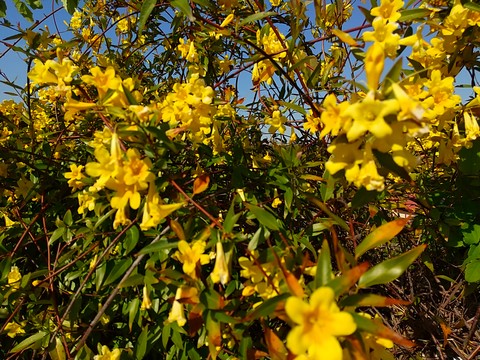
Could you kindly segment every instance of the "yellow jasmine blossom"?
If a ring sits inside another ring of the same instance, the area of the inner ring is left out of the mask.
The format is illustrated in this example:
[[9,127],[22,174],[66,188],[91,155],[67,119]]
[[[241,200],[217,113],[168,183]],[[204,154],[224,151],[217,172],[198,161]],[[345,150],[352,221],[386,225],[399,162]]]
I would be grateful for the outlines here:
[[323,138],[325,135],[330,134],[333,136],[337,136],[342,128],[348,127],[349,118],[344,115],[345,110],[349,107],[349,103],[344,102],[337,104],[337,97],[333,94],[328,94],[325,99],[322,106],[324,110],[321,115],[320,121],[324,126],[320,134],[320,138]]
[[149,295],[149,291],[146,285],[143,288],[143,295],[141,307],[140,309],[143,310],[150,309],[152,305],[151,299],[150,299]]
[[271,5],[274,6],[279,6],[281,4],[282,0],[270,0]]
[[271,116],[266,118],[265,119],[265,123],[269,125],[270,125],[269,130],[270,133],[273,133],[277,131],[277,130],[282,134],[285,132],[286,128],[284,125],[287,121],[286,117],[283,116],[279,110],[274,110]]
[[381,0],[380,6],[372,8],[370,12],[372,16],[380,17],[391,22],[395,22],[399,19],[401,15],[399,11],[402,8],[404,4],[403,0]]
[[380,17],[378,17],[373,20],[372,25],[374,28],[374,32],[364,32],[363,37],[364,41],[372,41],[383,48],[386,55],[392,59],[396,57],[396,52],[398,48],[399,44],[400,36],[394,33],[398,27],[398,23],[390,22]]
[[279,207],[282,203],[282,200],[280,198],[276,197],[273,201],[272,203],[272,207],[274,208],[278,208],[278,205]]
[[181,327],[185,325],[186,321],[185,315],[184,312],[184,304],[179,302],[178,300],[174,300],[172,306],[170,313],[166,322],[169,323],[177,322],[177,324]]
[[70,170],[72,171],[64,173],[64,177],[69,180],[68,181],[68,185],[72,188],[72,192],[82,188],[85,185],[82,180],[86,177],[82,174],[83,167],[85,166],[81,165],[77,166],[76,164],[70,164]]
[[107,346],[103,345],[101,348],[101,354],[97,355],[95,355],[93,359],[96,360],[119,360],[122,350],[117,348],[111,351],[109,349]]
[[480,135],[480,128],[477,120],[473,115],[473,114],[466,112],[464,112],[465,132],[465,137],[466,141],[471,141],[477,139]]
[[205,249],[206,245],[205,241],[200,241],[202,240],[195,241],[190,245],[184,240],[180,240],[178,244],[178,251],[174,252],[173,258],[177,260],[183,264],[183,272],[196,280],[196,267],[198,262],[202,265],[206,264],[210,262],[210,258],[208,254],[204,254]]
[[159,194],[156,189],[153,180],[149,186],[146,202],[144,206],[143,211],[142,223],[140,225],[141,230],[147,230],[158,225],[165,218],[177,209],[181,208],[185,204],[181,203],[163,204]]
[[337,338],[339,336],[349,335],[355,332],[356,328],[356,324],[353,318],[348,312],[340,311],[335,301],[333,289],[326,287],[320,287],[311,295],[309,304],[301,299],[293,296],[287,299],[285,306],[286,313],[295,324],[287,336],[287,347],[296,355],[307,355],[318,360],[342,360],[342,349]]
[[14,265],[10,267],[12,268],[11,269],[7,276],[8,282],[12,289],[12,291],[17,291],[20,287],[20,282],[22,278],[22,276],[20,272],[18,266]]
[[25,326],[26,322],[23,322],[20,324],[17,323],[12,321],[7,324],[4,329],[4,333],[5,331],[9,337],[13,338],[20,334],[25,334],[25,330],[22,328]]
[[399,105],[397,99],[379,100],[375,99],[375,95],[372,90],[365,98],[358,102],[349,106],[344,112],[344,115],[352,118],[353,120],[350,127],[347,129],[347,137],[350,142],[356,140],[362,136],[368,131],[378,138],[381,138],[391,134],[392,130],[389,124],[385,120],[385,116],[398,113]]
[[211,274],[211,278],[214,283],[219,283],[219,282],[223,285],[227,284],[230,278],[230,274],[227,260],[223,248],[222,242],[218,241],[216,245],[216,258],[214,268]]
[[233,21],[234,17],[234,13],[233,12],[229,14],[220,25],[221,28],[222,26],[222,28],[227,26]]
[[365,69],[367,81],[367,84],[370,90],[377,90],[381,74],[384,68],[385,58],[384,50],[381,45],[375,42],[367,51],[365,59]]

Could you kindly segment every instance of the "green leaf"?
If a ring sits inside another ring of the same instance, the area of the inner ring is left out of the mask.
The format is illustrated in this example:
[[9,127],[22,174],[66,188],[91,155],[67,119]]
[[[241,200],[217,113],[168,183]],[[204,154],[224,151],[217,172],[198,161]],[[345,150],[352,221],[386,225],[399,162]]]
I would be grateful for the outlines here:
[[124,281],[120,284],[120,287],[123,288],[133,286],[138,286],[144,284],[144,275],[136,273],[131,275]]
[[478,12],[480,12],[480,5],[476,3],[472,2],[468,2],[468,3],[463,4],[464,7],[471,10]]
[[314,197],[308,197],[309,202],[310,201],[318,207],[324,212],[341,227],[345,230],[350,232],[350,229],[348,225],[339,217],[330,211],[326,205],[322,202]]
[[384,261],[368,270],[359,280],[358,287],[364,288],[380,284],[385,284],[394,280],[403,274],[403,273],[416,259],[425,249],[427,245],[421,245],[414,248],[409,251],[389,260]]
[[68,226],[72,226],[73,222],[72,214],[70,210],[69,211],[68,209],[63,218],[63,222]]
[[273,313],[277,306],[279,302],[286,300],[290,295],[289,293],[285,293],[274,297],[267,300],[262,303],[257,307],[243,319],[243,322],[254,320],[261,317],[266,317]]
[[398,20],[398,22],[409,22],[415,20],[422,19],[429,16],[431,14],[431,10],[418,8],[416,9],[409,9],[400,11],[401,15],[401,16]]
[[173,0],[170,4],[180,10],[191,22],[195,21],[190,4],[188,0]]
[[260,223],[262,225],[266,227],[271,230],[275,231],[280,229],[280,227],[275,216],[271,213],[263,208],[261,208],[257,206],[249,204],[246,204],[246,206],[250,211],[257,219]]
[[11,257],[7,257],[1,261],[0,264],[0,281],[6,279],[11,269],[12,258]]
[[60,227],[53,231],[53,232],[50,237],[49,244],[51,245],[58,239],[64,235],[67,229],[64,227]]
[[287,108],[295,111],[305,116],[306,116],[306,112],[304,107],[300,106],[299,105],[292,102],[280,101],[279,100],[280,105],[281,105]]
[[129,103],[129,105],[138,105],[138,103],[137,101],[130,91],[122,84],[122,87],[125,95]]
[[224,231],[227,233],[231,233],[234,227],[242,213],[239,213],[235,214],[234,209],[234,203],[233,201],[226,216],[223,225]]
[[170,242],[168,240],[164,239],[148,245],[142,249],[138,252],[139,255],[146,254],[154,252],[159,252],[163,250],[175,248],[179,247],[178,246],[178,241]]
[[32,11],[28,8],[26,4],[19,0],[13,0],[18,12],[26,19],[31,22],[34,22],[33,15]]
[[411,182],[411,178],[409,174],[406,169],[402,167],[397,164],[394,160],[391,154],[381,152],[375,149],[374,148],[373,153],[374,155],[381,165],[388,170],[396,174],[404,179]]
[[142,331],[137,340],[135,348],[135,359],[139,359],[137,360],[143,359],[146,353],[147,348],[148,332],[148,325],[146,325],[142,330]]
[[56,337],[55,340],[55,344],[53,349],[49,351],[49,353],[51,360],[64,360],[66,359],[66,355],[64,347],[60,338]]
[[341,300],[340,306],[344,307],[349,306],[361,307],[365,306],[372,307],[382,307],[396,305],[408,305],[412,302],[399,299],[395,299],[382,296],[374,294],[356,294],[354,295],[348,296]]
[[128,321],[129,329],[131,332],[133,323],[140,307],[140,299],[136,297],[130,302],[127,309],[128,311]]
[[404,227],[409,220],[410,219],[398,219],[382,225],[373,231],[368,235],[365,238],[355,249],[355,257],[357,259],[367,251],[374,248],[382,245],[394,238]]
[[368,263],[362,263],[345,272],[341,275],[331,280],[325,285],[331,287],[334,291],[336,296],[342,295],[348,292],[357,282],[360,277],[367,271],[368,267]]
[[105,221],[118,210],[116,209],[112,209],[105,214],[99,218],[94,226],[93,230],[95,230]]
[[0,0],[0,18],[2,18],[6,16],[6,11],[7,9],[6,4],[4,0]]
[[247,17],[240,21],[239,25],[240,27],[253,22],[263,19],[269,16],[274,16],[278,14],[275,12],[258,12],[260,13],[255,13]]
[[147,0],[143,1],[142,6],[140,12],[138,24],[138,33],[140,34],[142,33],[148,19],[148,18],[155,7],[157,2],[157,0]]
[[413,342],[401,336],[401,335],[390,329],[381,323],[368,318],[357,313],[350,313],[353,317],[357,325],[357,329],[371,334],[378,338],[382,338],[391,340],[395,343],[407,347],[411,347],[416,346]]
[[480,282],[480,260],[476,260],[478,261],[474,261],[467,264],[465,270],[465,280],[470,283],[475,282]]
[[335,180],[326,169],[323,175],[323,179],[326,180],[326,183],[322,182],[320,185],[320,194],[323,201],[324,202],[326,202],[332,198],[334,193],[335,187]]
[[25,339],[18,344],[9,351],[9,353],[14,353],[19,352],[28,348],[29,348],[34,345],[37,341],[41,341],[42,340],[46,337],[48,333],[45,331],[39,331],[39,332]]
[[323,240],[322,248],[319,254],[315,277],[314,287],[316,289],[327,284],[328,282],[332,280],[333,276],[330,250],[329,245],[327,240]]
[[139,238],[139,231],[137,227],[133,226],[127,230],[125,238],[123,245],[125,249],[125,255],[127,255],[134,249],[138,242]]
[[129,259],[124,259],[119,261],[115,263],[112,270],[109,273],[103,285],[105,286],[115,281],[116,280],[125,273],[128,268],[129,268],[133,261],[131,258],[127,258]]
[[71,16],[75,11],[75,10],[78,6],[79,0],[62,0],[62,1],[64,7]]
[[357,190],[351,202],[351,203],[352,208],[359,208],[376,199],[379,194],[380,193],[375,190],[368,191],[365,187],[361,187],[361,188]]

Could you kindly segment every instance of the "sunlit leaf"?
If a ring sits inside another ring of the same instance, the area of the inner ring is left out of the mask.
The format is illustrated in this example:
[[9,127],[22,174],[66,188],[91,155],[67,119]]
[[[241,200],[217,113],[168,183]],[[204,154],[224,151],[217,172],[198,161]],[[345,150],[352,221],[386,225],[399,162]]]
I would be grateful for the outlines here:
[[409,219],[398,219],[382,225],[373,231],[368,235],[365,238],[355,249],[355,257],[358,258],[362,255],[369,250],[380,246],[393,239],[404,227],[408,223]]
[[202,174],[195,179],[193,186],[193,195],[199,194],[200,193],[204,191],[208,188],[210,181],[210,177],[206,174]]
[[39,331],[39,332],[35,334],[30,336],[19,343],[10,350],[9,353],[14,353],[19,352],[28,348],[35,346],[35,342],[36,343],[44,339],[44,338],[48,333],[45,331]]
[[362,288],[369,287],[374,285],[383,284],[393,281],[403,274],[403,273],[416,259],[423,252],[427,245],[421,245],[414,248],[409,251],[389,260],[386,260],[368,270],[359,280],[358,286]]
[[158,0],[144,0],[141,8],[138,23],[138,31],[140,35],[142,33],[147,21],[149,17],[156,5],[157,1]]

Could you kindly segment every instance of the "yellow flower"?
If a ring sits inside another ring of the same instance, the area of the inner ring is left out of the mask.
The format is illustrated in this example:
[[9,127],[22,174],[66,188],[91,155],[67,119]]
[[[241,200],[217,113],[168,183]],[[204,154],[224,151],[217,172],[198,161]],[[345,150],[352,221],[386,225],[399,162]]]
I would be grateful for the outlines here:
[[226,285],[230,278],[230,274],[227,260],[223,248],[222,242],[218,241],[216,245],[216,258],[214,268],[210,276],[213,282],[216,283],[220,282],[222,285]]
[[143,288],[143,295],[141,309],[142,310],[150,309],[152,305],[151,299],[150,299],[149,295],[149,291],[146,285]]
[[69,180],[68,181],[68,185],[72,188],[72,192],[82,188],[85,184],[81,180],[86,177],[82,174],[82,169],[85,167],[82,165],[77,166],[76,164],[70,164],[70,170],[72,171],[64,173],[64,177]]
[[90,73],[93,75],[85,75],[81,77],[82,81],[97,88],[99,97],[101,99],[105,96],[109,89],[116,90],[120,88],[122,84],[121,79],[115,75],[115,69],[109,65],[103,73],[102,69],[97,66],[90,69]]
[[110,351],[108,347],[104,345],[101,348],[101,353],[100,355],[96,355],[94,356],[94,360],[119,360],[122,350],[117,348],[112,351]]
[[22,276],[17,266],[13,265],[12,267],[11,265],[11,269],[7,276],[9,286],[10,284],[13,292],[20,288],[20,282],[22,278]]
[[177,300],[174,300],[172,307],[167,320],[166,322],[168,323],[172,323],[176,321],[179,326],[181,327],[185,325],[186,321],[185,315],[184,312],[184,305]]
[[471,114],[467,112],[464,112],[465,129],[465,133],[466,141],[471,141],[477,139],[480,135],[480,128],[477,119]]
[[337,338],[339,336],[349,335],[355,332],[356,328],[356,324],[353,318],[348,312],[340,311],[335,301],[333,288],[325,287],[319,287],[311,296],[309,304],[297,297],[291,297],[287,299],[285,306],[286,313],[295,324],[287,336],[287,347],[296,355],[307,355],[318,360],[342,360],[342,349]]
[[397,21],[401,15],[398,10],[402,8],[404,4],[403,0],[381,0],[381,5],[371,9],[371,15],[380,17],[386,20],[393,22]]
[[278,6],[280,5],[282,0],[270,0],[271,5],[274,6]]
[[343,102],[337,105],[337,100],[335,94],[329,94],[325,99],[322,106],[324,110],[321,115],[320,121],[324,126],[319,136],[322,138],[329,133],[333,136],[337,136],[340,130],[346,126],[348,122],[348,117],[344,116],[344,111],[348,108],[349,104],[347,102]]
[[286,128],[284,125],[287,120],[281,113],[279,110],[274,110],[272,113],[271,117],[269,117],[265,118],[265,123],[269,125],[270,125],[269,130],[270,133],[273,133],[277,131],[277,130],[282,134],[285,132]]
[[272,203],[272,207],[274,208],[278,208],[278,205],[279,207],[282,203],[282,200],[280,198],[276,197],[273,201]]
[[398,28],[398,24],[393,22],[389,22],[381,17],[378,17],[373,20],[372,25],[374,28],[374,32],[364,32],[363,37],[364,41],[373,41],[377,46],[381,46],[387,56],[393,59],[396,57],[396,53],[399,45],[400,36],[393,32]]
[[206,245],[205,241],[200,241],[202,240],[195,241],[190,245],[184,240],[180,240],[178,244],[178,249],[172,257],[177,260],[183,264],[183,272],[196,280],[196,269],[197,263],[206,264],[210,262],[210,258],[208,254],[204,254],[205,249]]
[[141,230],[147,230],[150,228],[155,227],[165,218],[173,212],[183,206],[185,204],[181,203],[163,204],[159,195],[156,189],[153,180],[149,186],[146,202],[144,206],[143,211],[142,223],[140,225]]
[[7,324],[4,329],[4,332],[7,332],[7,336],[13,338],[20,334],[25,334],[25,330],[22,328],[25,326],[26,322],[23,322],[20,324],[17,323],[12,321]]
[[344,112],[344,115],[352,118],[353,120],[350,127],[347,129],[347,135],[348,141],[353,141],[358,139],[368,131],[378,138],[381,138],[391,134],[392,130],[390,126],[385,120],[385,116],[398,113],[399,105],[397,99],[392,99],[380,101],[375,99],[375,94],[371,91],[365,98],[358,102],[349,106]]
[[222,28],[227,26],[233,21],[234,17],[234,13],[233,12],[229,14],[220,25],[221,28],[222,26]]
[[380,76],[384,68],[385,56],[383,48],[379,43],[375,42],[367,51],[365,59],[365,69],[367,81],[367,84],[370,90],[376,90],[378,86],[379,82]]

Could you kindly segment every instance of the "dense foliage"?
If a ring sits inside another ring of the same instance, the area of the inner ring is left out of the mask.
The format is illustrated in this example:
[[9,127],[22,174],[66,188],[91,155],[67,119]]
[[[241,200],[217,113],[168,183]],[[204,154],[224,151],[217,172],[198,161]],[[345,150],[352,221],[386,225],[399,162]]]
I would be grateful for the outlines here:
[[[9,51],[18,51],[29,65],[27,84],[15,84],[4,74],[13,99],[0,102],[0,209],[3,219],[0,236],[0,358],[97,359],[257,359],[392,359],[410,353],[422,354],[422,339],[400,324],[410,304],[417,306],[420,299],[408,284],[419,280],[418,271],[427,271],[439,286],[427,290],[432,299],[449,286],[475,302],[480,274],[480,139],[480,88],[474,73],[479,70],[480,7],[471,1],[433,1],[371,0],[369,5],[347,1],[261,0],[168,0],[66,1],[40,21],[52,21],[63,6],[71,15],[67,30],[54,33],[37,21],[27,29],[17,28],[4,17],[2,25],[17,34],[3,40]],[[454,351],[473,358],[480,350],[475,329],[480,313],[465,308],[463,347]],[[445,352],[454,326],[435,314],[443,337],[434,344],[435,351]],[[40,1],[15,1],[19,13],[33,21]],[[458,95],[460,85],[470,90],[469,95]],[[0,0],[0,15],[5,16],[5,2]]]

